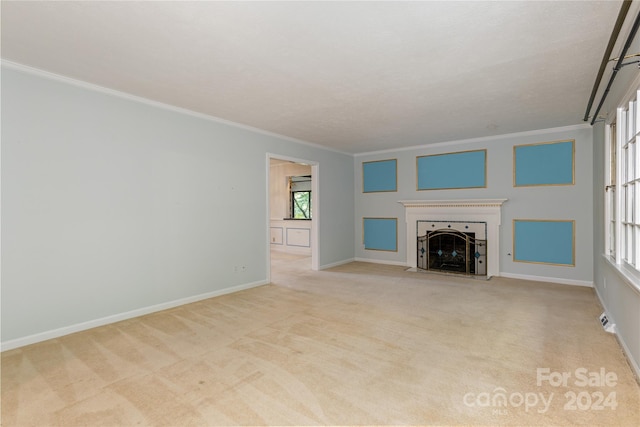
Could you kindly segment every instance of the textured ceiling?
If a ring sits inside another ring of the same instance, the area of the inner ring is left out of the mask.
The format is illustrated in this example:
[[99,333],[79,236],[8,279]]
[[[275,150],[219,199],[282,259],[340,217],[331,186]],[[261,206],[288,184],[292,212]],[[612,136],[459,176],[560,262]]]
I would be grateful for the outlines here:
[[620,6],[620,1],[568,2],[212,2],[2,2],[2,58],[14,62],[346,152],[357,153],[576,124],[581,123],[589,95]]

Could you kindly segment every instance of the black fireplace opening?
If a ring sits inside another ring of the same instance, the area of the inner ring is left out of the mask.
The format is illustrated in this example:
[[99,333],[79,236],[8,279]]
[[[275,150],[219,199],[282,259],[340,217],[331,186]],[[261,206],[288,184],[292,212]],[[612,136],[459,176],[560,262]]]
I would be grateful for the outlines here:
[[464,232],[448,229],[440,229],[427,232],[424,236],[418,236],[417,267],[426,270],[469,275],[486,275],[486,240],[475,239],[475,232]]

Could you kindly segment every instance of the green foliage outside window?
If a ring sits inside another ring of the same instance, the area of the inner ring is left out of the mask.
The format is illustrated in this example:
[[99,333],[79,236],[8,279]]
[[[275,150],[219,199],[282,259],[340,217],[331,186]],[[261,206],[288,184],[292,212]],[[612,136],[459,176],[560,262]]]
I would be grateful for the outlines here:
[[311,191],[295,191],[291,193],[292,201],[292,218],[297,219],[311,219]]

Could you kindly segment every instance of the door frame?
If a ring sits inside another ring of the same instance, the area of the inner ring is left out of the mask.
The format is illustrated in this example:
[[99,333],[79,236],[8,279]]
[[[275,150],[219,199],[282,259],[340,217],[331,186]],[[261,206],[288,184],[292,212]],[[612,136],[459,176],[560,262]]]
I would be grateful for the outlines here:
[[271,283],[271,263],[270,214],[270,168],[271,160],[282,160],[311,166],[312,186],[311,203],[313,214],[311,225],[311,269],[315,271],[319,270],[319,223],[320,216],[319,177],[319,162],[305,159],[271,153],[266,153],[266,160],[266,232],[265,239],[266,245],[267,277],[267,281]]

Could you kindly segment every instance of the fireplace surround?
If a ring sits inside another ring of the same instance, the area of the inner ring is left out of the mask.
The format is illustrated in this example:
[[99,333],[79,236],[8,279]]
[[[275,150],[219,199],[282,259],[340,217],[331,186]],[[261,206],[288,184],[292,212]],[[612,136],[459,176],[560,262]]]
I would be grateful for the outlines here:
[[[406,262],[409,267],[418,268],[418,247],[419,227],[431,227],[441,229],[452,229],[462,233],[474,232],[474,238],[486,240],[485,255],[486,274],[487,278],[499,275],[500,270],[499,261],[499,251],[501,216],[501,206],[508,199],[456,199],[454,200],[407,200],[398,202],[405,206],[407,258]],[[479,230],[484,229],[485,236],[480,235],[476,231],[467,229],[469,225]]]
[[[486,223],[460,223],[445,221],[431,221],[427,222],[419,221],[418,227],[417,268],[422,270],[474,276],[486,277],[486,236]],[[477,229],[479,233],[471,230]]]

